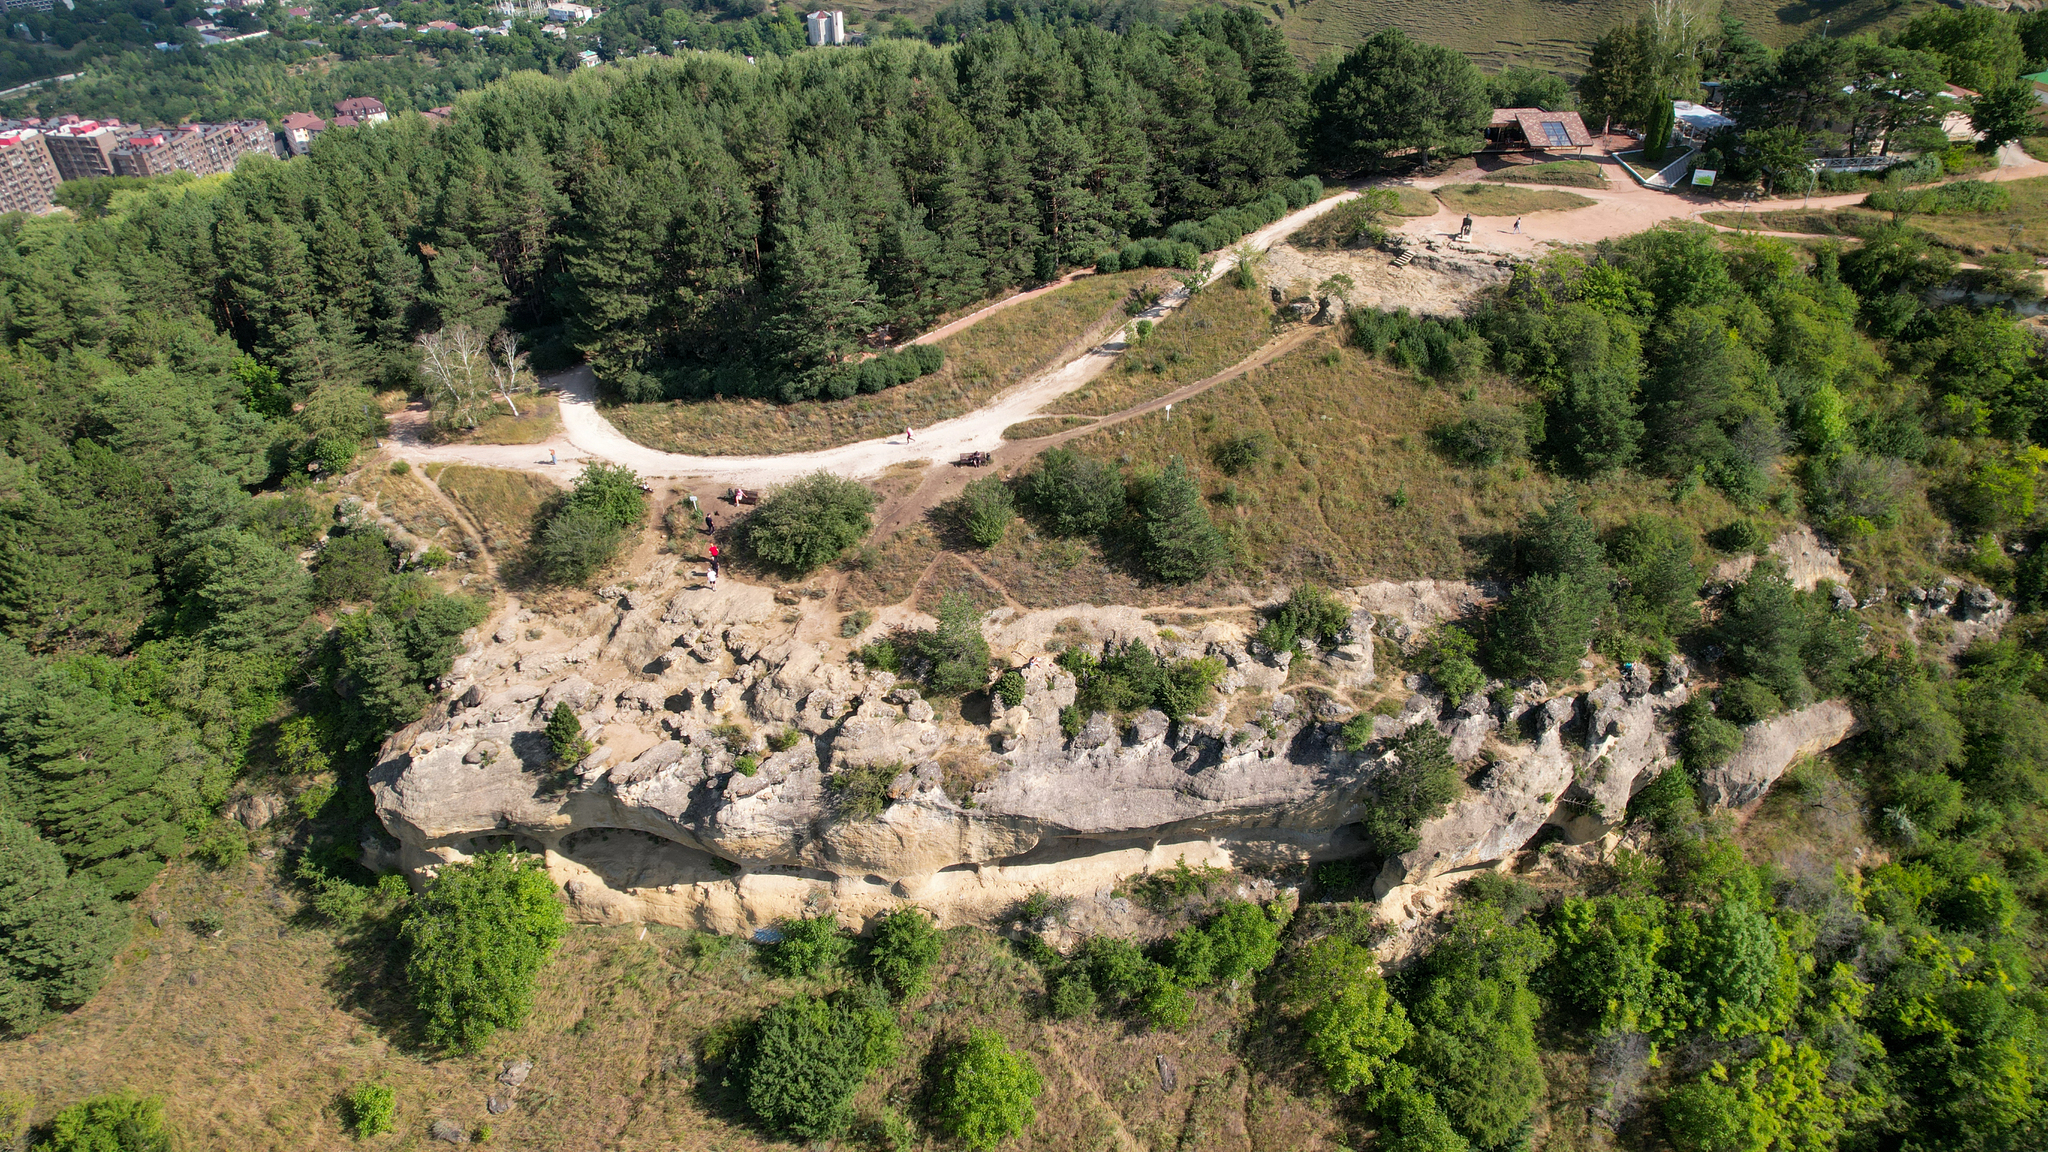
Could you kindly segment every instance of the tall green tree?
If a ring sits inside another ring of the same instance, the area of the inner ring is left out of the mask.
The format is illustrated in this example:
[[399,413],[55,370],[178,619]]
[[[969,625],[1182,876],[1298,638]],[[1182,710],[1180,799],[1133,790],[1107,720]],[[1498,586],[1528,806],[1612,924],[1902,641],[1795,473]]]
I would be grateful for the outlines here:
[[89,876],[71,876],[59,851],[41,840],[31,828],[0,812],[0,1031],[19,1033],[30,1031],[49,1013],[82,1006],[99,988],[107,964],[127,939],[126,917]]
[[1413,41],[1396,28],[1376,33],[1343,57],[1329,73],[1318,78],[1311,95],[1313,115],[1310,131],[1324,163],[1341,171],[1376,171],[1384,168],[1397,156],[1413,152],[1424,164],[1435,154],[1475,150],[1492,115],[1486,79],[1462,54],[1447,48]]
[[1147,568],[1158,578],[1171,583],[1187,583],[1202,578],[1223,565],[1229,559],[1229,546],[1212,523],[1194,480],[1182,459],[1177,457],[1147,486],[1139,509],[1141,553]]

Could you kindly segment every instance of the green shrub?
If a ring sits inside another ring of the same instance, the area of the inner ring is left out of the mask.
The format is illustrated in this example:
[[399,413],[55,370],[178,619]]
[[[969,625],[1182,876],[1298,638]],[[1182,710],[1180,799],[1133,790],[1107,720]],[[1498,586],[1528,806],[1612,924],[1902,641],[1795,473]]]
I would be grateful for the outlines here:
[[1428,435],[1440,453],[1452,461],[1474,467],[1488,467],[1525,458],[1528,454],[1528,418],[1515,409],[1496,405],[1471,405],[1460,420],[1434,428]]
[[477,1052],[497,1029],[520,1027],[531,1010],[535,980],[567,927],[554,885],[539,862],[507,852],[485,852],[464,863],[443,866],[432,886],[412,901],[400,933],[407,949],[406,976],[427,1042],[465,1053]]
[[1717,700],[1716,714],[1739,726],[1758,723],[1775,715],[1784,708],[1782,700],[1766,686],[1747,678],[1737,678],[1724,685]]
[[769,735],[766,740],[769,751],[778,753],[786,751],[800,743],[803,737],[802,732],[794,728],[785,728]]
[[1225,475],[1235,477],[1265,459],[1272,452],[1273,438],[1263,430],[1249,432],[1218,442],[1211,450],[1211,459]]
[[1327,936],[1303,947],[1290,960],[1279,988],[1278,1003],[1283,1014],[1299,1019],[1304,1037],[1303,1049],[1324,1074],[1333,1090],[1343,1095],[1375,1086],[1413,1033],[1402,1005],[1389,995],[1375,955],[1359,942]]
[[846,1130],[852,1119],[852,1100],[872,1072],[898,1058],[901,1036],[885,1004],[855,988],[828,1001],[801,995],[766,1010],[737,1061],[748,1107],[763,1123],[777,1132],[802,1141],[828,1141]]
[[1016,515],[1015,503],[1009,488],[1000,477],[988,476],[971,481],[956,499],[949,504],[947,513],[974,544],[983,549],[992,548],[1001,541]]
[[981,630],[981,614],[963,592],[949,592],[940,600],[937,628],[929,630],[895,629],[890,635],[863,648],[858,656],[872,668],[892,671],[915,678],[933,693],[957,696],[988,685],[989,649]]
[[1007,708],[1014,708],[1022,704],[1026,694],[1026,683],[1021,673],[1013,668],[1005,671],[998,677],[994,687],[995,696]]
[[835,917],[827,915],[785,919],[778,924],[780,939],[768,947],[765,954],[765,965],[776,975],[789,978],[817,975],[839,964],[851,948],[852,941],[840,928]]
[[1391,743],[1390,751],[1395,763],[1376,780],[1373,798],[1360,822],[1367,841],[1382,855],[1396,855],[1413,850],[1420,842],[1416,831],[1422,823],[1442,814],[1457,794],[1459,783],[1456,768],[1449,755],[1449,741],[1426,719],[1414,725]]
[[355,526],[339,534],[331,534],[313,561],[315,595],[325,604],[358,603],[374,600],[382,593],[395,567],[395,556],[380,526]]
[[1171,973],[1155,968],[1153,979],[1138,998],[1136,1008],[1138,1015],[1155,1029],[1177,1031],[1187,1028],[1192,1021],[1193,1003],[1189,992]]
[[1230,560],[1230,547],[1214,526],[1196,485],[1183,460],[1175,456],[1165,471],[1148,485],[1139,507],[1141,556],[1152,575],[1168,583],[1188,583],[1207,576]]
[[1125,485],[1116,468],[1067,448],[1052,448],[1039,455],[1036,468],[1019,482],[1019,497],[1047,533],[1063,537],[1093,535],[1109,529],[1123,516],[1126,504]]
[[237,867],[246,862],[249,854],[249,837],[240,825],[232,821],[219,821],[194,849],[194,855],[213,871],[224,871]]
[[36,1145],[36,1152],[174,1152],[181,1143],[165,1117],[162,1098],[119,1093],[94,1098],[61,1110],[50,1123],[46,1138]]
[[1094,985],[1086,973],[1075,971],[1069,971],[1061,974],[1054,980],[1049,999],[1051,1014],[1060,1019],[1079,1019],[1093,1014],[1097,1007],[1097,996]]
[[386,1085],[375,1083],[366,1083],[357,1086],[347,1094],[346,1101],[349,1122],[357,1139],[365,1139],[393,1131],[396,1107],[396,1094],[394,1089]]
[[842,769],[825,778],[826,787],[834,796],[838,814],[845,820],[866,820],[878,816],[889,806],[888,786],[895,776],[906,769],[900,761]]
[[1140,949],[1128,940],[1103,936],[1089,938],[1076,958],[1077,967],[1086,972],[1097,994],[1117,1005],[1132,1000],[1144,992],[1153,980],[1156,966],[1146,959]]
[[904,907],[889,913],[878,922],[867,952],[867,963],[871,975],[900,1000],[917,994],[928,984],[931,967],[938,961],[941,949],[940,936],[929,914],[916,907]]
[[1303,639],[1332,646],[1350,627],[1350,609],[1330,591],[1314,583],[1304,583],[1293,590],[1287,600],[1269,612],[1267,621],[1256,635],[1257,639],[1275,652],[1296,651]]
[[845,614],[841,621],[839,632],[842,637],[850,639],[859,635],[873,623],[874,615],[870,609],[859,608]]
[[769,491],[745,522],[744,537],[755,555],[791,574],[808,573],[839,556],[868,534],[877,497],[873,491],[858,483],[820,471]]
[[569,505],[548,518],[537,533],[536,552],[539,569],[548,580],[562,584],[576,584],[588,580],[614,556],[624,538],[624,531],[608,520],[601,509],[583,505]]
[[1012,1050],[993,1030],[977,1028],[941,1062],[932,1097],[933,1114],[940,1126],[968,1149],[978,1152],[993,1148],[1030,1127],[1035,1120],[1034,1100],[1044,1091],[1041,1077],[1028,1057]]

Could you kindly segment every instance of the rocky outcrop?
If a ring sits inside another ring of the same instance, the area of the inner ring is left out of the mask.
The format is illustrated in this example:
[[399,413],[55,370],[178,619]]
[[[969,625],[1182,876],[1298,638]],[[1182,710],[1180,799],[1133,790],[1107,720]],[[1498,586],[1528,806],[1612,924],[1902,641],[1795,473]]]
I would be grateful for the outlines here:
[[[1025,694],[972,722],[926,702],[913,687],[798,637],[799,618],[764,590],[730,582],[718,591],[681,586],[670,568],[580,610],[489,625],[451,673],[447,703],[388,742],[370,781],[389,843],[366,844],[365,859],[422,876],[480,850],[508,845],[543,854],[579,916],[598,921],[654,920],[731,932],[826,908],[856,922],[913,899],[950,922],[993,922],[1037,888],[1114,909],[1121,878],[1182,859],[1259,868],[1359,855],[1356,826],[1386,770],[1385,741],[1417,723],[1437,724],[1470,770],[1468,794],[1420,831],[1421,846],[1386,864],[1378,887],[1390,895],[1510,856],[1549,822],[1574,841],[1598,838],[1626,807],[1629,794],[1671,760],[1661,717],[1687,698],[1682,676],[1653,685],[1645,674],[1553,699],[1533,684],[1510,703],[1489,691],[1453,707],[1423,691],[1374,723],[1375,741],[1360,753],[1346,750],[1337,729],[1375,693],[1374,635],[1398,641],[1484,605],[1483,588],[1431,582],[1350,589],[1352,628],[1326,651],[1273,654],[1249,639],[1253,614],[1196,615],[1197,627],[1162,627],[1133,608],[991,613],[987,630],[997,656],[1021,666]],[[1071,716],[1076,684],[1048,655],[1058,646],[1141,638],[1170,658],[1212,656],[1223,664],[1220,692],[1207,712],[1175,723],[1162,714]],[[542,727],[558,703],[575,710],[597,747],[577,765],[550,765]],[[1758,740],[1744,779],[1773,778],[1771,756],[1824,738],[1826,724],[1803,735]],[[1312,688],[1290,688],[1297,661],[1313,661]]]
[[1745,729],[1741,746],[1725,763],[1701,774],[1699,783],[1702,800],[1719,807],[1742,808],[1757,802],[1791,764],[1840,743],[1857,730],[1857,722],[1849,706],[1839,701],[1824,701],[1806,708],[1789,712]]

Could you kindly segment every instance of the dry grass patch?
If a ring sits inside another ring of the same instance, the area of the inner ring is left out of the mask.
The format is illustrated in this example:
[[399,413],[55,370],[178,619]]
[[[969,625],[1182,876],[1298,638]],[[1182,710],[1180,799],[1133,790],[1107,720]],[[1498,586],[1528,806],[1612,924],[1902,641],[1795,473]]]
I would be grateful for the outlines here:
[[1830,236],[1859,237],[1884,224],[1886,216],[1866,209],[1850,208],[1834,210],[1786,209],[1758,212],[1725,210],[1703,213],[1701,218],[1710,223],[1731,228]]
[[[1429,430],[1458,418],[1467,403],[1522,404],[1531,397],[1507,379],[1487,378],[1453,392],[1345,349],[1318,342],[1179,404],[1172,420],[1148,419],[1085,435],[1070,446],[1138,470],[1163,467],[1175,455],[1189,461],[1210,500],[1211,514],[1238,550],[1238,569],[1246,578],[1350,584],[1374,579],[1459,578],[1479,574],[1523,516],[1566,490],[1581,492],[1596,523],[1615,524],[1640,511],[1659,511],[1709,529],[1727,523],[1736,511],[1720,494],[1699,488],[1674,506],[1666,482],[1624,473],[1588,484],[1557,480],[1527,460],[1478,469],[1450,465],[1430,447]],[[1248,435],[1261,438],[1261,457],[1232,477],[1214,463],[1223,442]],[[1206,586],[1174,593],[1189,604]]]
[[1531,164],[1516,164],[1483,176],[1482,180],[1547,184],[1597,189],[1610,187],[1602,166],[1594,162],[1583,160],[1564,160]]
[[1226,279],[1204,289],[1195,299],[1159,323],[1145,343],[1129,349],[1112,368],[1094,382],[1057,402],[1062,409],[1081,415],[1106,415],[1137,405],[1204,378],[1248,356],[1272,336],[1272,310],[1264,289],[1239,289]]
[[548,392],[523,398],[520,414],[516,417],[507,412],[498,412],[482,421],[475,430],[453,439],[469,443],[511,445],[540,443],[561,432],[562,426],[557,396]]
[[1480,217],[1522,215],[1546,211],[1572,210],[1593,205],[1597,201],[1571,192],[1474,183],[1450,185],[1436,190],[1436,195],[1451,211]]
[[528,472],[456,464],[446,467],[436,481],[443,492],[456,502],[486,536],[485,545],[499,551],[516,548],[527,539],[532,529],[534,518],[544,500],[559,490],[547,480]]
[[[0,1043],[0,1081],[30,1096],[34,1122],[94,1093],[130,1088],[164,1095],[171,1118],[193,1147],[253,1152],[349,1147],[340,1097],[355,1084],[378,1080],[397,1094],[397,1129],[380,1146],[424,1149],[432,1122],[447,1119],[472,1132],[488,1123],[491,1145],[517,1148],[700,1149],[737,1152],[790,1148],[752,1125],[722,1067],[701,1062],[705,1041],[792,994],[825,991],[851,976],[796,981],[771,978],[742,940],[652,926],[574,926],[538,982],[534,1015],[522,1029],[498,1034],[476,1057],[446,1057],[412,1048],[396,952],[376,941],[352,943],[300,919],[297,893],[277,879],[277,858],[222,875],[177,862],[136,907],[136,936],[93,1003],[24,1040]],[[858,1133],[886,1110],[916,1119],[931,1055],[975,1027],[993,1028],[1030,1057],[1046,1081],[1035,1124],[1009,1147],[1060,1150],[1197,1147],[1232,1152],[1335,1149],[1345,1136],[1325,1105],[1251,1069],[1236,1051],[1251,1009],[1248,996],[1197,992],[1192,1027],[1162,1034],[1113,1017],[1054,1023],[1044,1018],[1044,974],[993,934],[959,929],[946,934],[932,988],[900,1008],[904,1055],[878,1073],[856,1100],[858,1123],[846,1147],[866,1147]],[[533,1072],[504,1114],[486,1112],[498,1071],[517,1058],[533,1061]],[[968,792],[989,767],[965,759],[944,765],[953,784]],[[184,924],[204,910],[223,913],[223,935],[201,938]],[[156,908],[171,914],[160,931],[142,913]],[[1161,1087],[1159,1057],[1172,1067],[1174,1090]]]
[[1092,418],[1070,415],[1039,417],[1005,427],[1002,435],[1003,440],[1028,440],[1052,435],[1092,423]]
[[929,523],[921,521],[893,534],[889,539],[858,547],[848,560],[849,573],[840,591],[838,606],[842,611],[862,606],[875,607],[898,603],[911,596],[919,579],[940,553],[940,544]]
[[970,412],[1004,389],[1022,381],[1107,335],[1125,319],[1119,305],[1132,287],[1159,276],[1155,270],[1085,277],[1059,290],[1004,309],[939,342],[948,356],[944,367],[929,376],[872,395],[781,405],[759,400],[703,400],[621,405],[606,410],[609,418],[628,438],[660,450],[713,455],[796,452],[827,448],[900,433],[905,426],[921,427]]

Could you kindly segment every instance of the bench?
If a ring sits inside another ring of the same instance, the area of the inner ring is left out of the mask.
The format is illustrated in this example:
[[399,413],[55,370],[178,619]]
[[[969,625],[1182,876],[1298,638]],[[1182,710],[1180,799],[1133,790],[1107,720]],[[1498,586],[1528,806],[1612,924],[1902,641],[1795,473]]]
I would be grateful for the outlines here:
[[955,467],[984,467],[992,463],[992,455],[987,452],[977,451],[963,454],[955,462]]
[[729,491],[728,500],[735,505],[756,505],[759,501],[759,491],[739,488],[735,488]]

